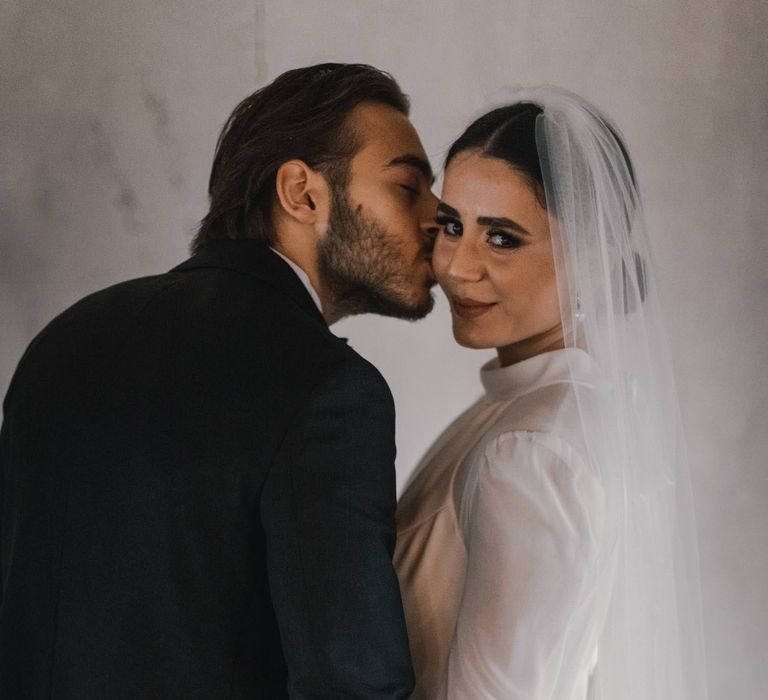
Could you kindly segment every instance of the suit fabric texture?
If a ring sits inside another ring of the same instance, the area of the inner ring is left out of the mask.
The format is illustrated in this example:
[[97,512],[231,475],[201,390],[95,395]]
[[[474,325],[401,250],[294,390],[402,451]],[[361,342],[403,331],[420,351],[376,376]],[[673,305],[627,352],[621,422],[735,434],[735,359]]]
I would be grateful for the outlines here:
[[332,333],[302,284],[283,259],[255,240],[228,240],[211,243],[168,273],[122,283],[86,297],[51,322],[27,348],[6,395],[0,446],[0,697],[5,699],[262,698],[406,698],[414,686],[399,589],[391,562],[395,543],[394,407],[389,389],[377,370]]

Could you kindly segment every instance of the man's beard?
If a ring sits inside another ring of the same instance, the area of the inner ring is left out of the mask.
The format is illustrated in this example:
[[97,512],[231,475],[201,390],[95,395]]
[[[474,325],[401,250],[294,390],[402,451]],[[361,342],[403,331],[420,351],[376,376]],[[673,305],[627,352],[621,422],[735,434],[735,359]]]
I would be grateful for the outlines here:
[[[332,205],[327,233],[318,246],[318,270],[324,286],[328,291],[339,316],[372,313],[409,320],[424,318],[433,308],[435,298],[426,289],[418,301],[407,298],[413,284],[409,279],[407,265],[398,242],[388,235],[386,229],[373,218],[368,218],[350,205],[344,185],[333,186]],[[425,255],[430,247],[425,242]]]

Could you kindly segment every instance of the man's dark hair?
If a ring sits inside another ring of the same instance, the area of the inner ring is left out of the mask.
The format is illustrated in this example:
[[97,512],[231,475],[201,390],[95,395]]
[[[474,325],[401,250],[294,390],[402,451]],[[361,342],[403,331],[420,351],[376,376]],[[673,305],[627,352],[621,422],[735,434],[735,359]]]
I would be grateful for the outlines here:
[[361,102],[375,102],[387,104],[408,116],[410,106],[408,98],[390,75],[371,66],[360,64],[326,63],[288,71],[242,101],[231,114],[219,137],[209,182],[210,207],[192,243],[193,252],[214,239],[254,238],[272,246],[276,237],[272,217],[276,172],[283,163],[293,159],[301,160],[327,177],[332,187],[346,183],[350,160],[364,142],[348,122],[349,113]]

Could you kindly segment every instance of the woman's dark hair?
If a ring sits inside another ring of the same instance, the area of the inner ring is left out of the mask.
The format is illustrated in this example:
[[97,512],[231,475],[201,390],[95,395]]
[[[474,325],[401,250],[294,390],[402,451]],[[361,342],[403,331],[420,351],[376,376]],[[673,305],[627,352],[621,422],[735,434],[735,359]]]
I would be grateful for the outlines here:
[[232,113],[219,136],[209,182],[210,209],[200,225],[191,247],[195,251],[212,240],[227,238],[253,238],[271,246],[276,240],[271,216],[277,169],[287,161],[299,158],[310,167],[324,173],[333,186],[343,185],[347,179],[349,162],[362,144],[362,140],[348,122],[349,113],[361,102],[376,102],[390,105],[407,116],[410,107],[408,98],[389,74],[367,65],[327,63],[287,71],[242,101]]
[[541,206],[545,207],[543,179],[535,137],[535,126],[537,117],[542,113],[542,108],[528,103],[517,103],[495,109],[476,119],[451,146],[446,158],[445,167],[458,155],[466,151],[479,151],[482,155],[501,159],[505,161],[524,176],[532,187]]
[[[474,121],[450,147],[445,163],[446,168],[458,154],[467,151],[479,151],[482,155],[502,159],[527,179],[532,187],[540,205],[546,209],[544,185],[539,155],[536,143],[536,122],[543,109],[532,103],[520,102],[492,110]],[[633,167],[627,150],[620,135],[610,124],[605,123],[623,154],[633,185],[635,181]]]

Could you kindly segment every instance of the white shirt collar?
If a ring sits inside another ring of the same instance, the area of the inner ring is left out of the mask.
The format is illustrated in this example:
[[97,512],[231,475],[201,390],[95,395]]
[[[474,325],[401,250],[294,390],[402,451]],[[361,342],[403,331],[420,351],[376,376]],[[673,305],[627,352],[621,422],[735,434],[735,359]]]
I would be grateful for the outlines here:
[[509,399],[529,392],[542,386],[554,383],[565,382],[584,384],[595,386],[599,384],[599,374],[594,360],[583,350],[571,347],[542,353],[508,366],[501,368],[498,357],[487,362],[481,369],[481,379],[487,394],[499,398]]
[[273,247],[269,248],[288,264],[298,277],[307,290],[318,309],[322,313],[322,306],[319,296],[310,281],[308,276],[303,269],[294,262],[281,253]]

